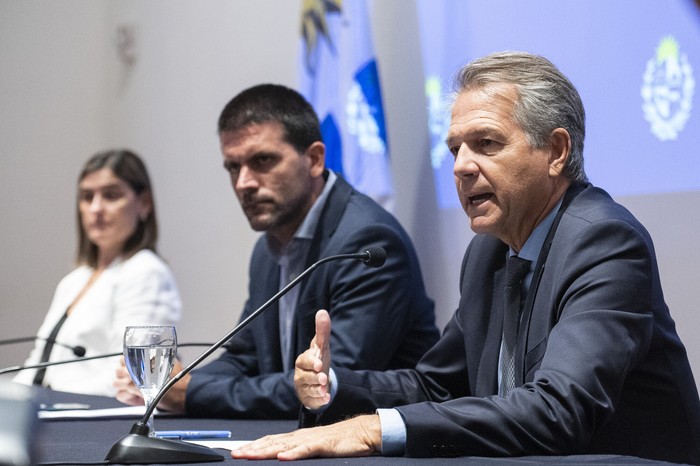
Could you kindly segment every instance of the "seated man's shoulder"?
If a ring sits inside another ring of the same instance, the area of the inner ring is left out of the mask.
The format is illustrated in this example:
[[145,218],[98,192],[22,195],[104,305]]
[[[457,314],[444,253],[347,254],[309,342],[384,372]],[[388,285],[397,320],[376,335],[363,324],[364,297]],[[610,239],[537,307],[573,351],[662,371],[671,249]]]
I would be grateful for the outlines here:
[[398,220],[388,211],[372,199],[358,192],[354,192],[350,197],[345,207],[343,221],[348,221],[357,222],[360,224],[384,224],[396,229],[403,230]]

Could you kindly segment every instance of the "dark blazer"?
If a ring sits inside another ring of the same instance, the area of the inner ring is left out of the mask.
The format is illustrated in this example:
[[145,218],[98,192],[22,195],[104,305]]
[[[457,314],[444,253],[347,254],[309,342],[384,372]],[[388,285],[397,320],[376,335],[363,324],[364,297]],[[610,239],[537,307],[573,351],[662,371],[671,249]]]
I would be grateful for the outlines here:
[[[356,260],[333,261],[320,266],[301,283],[295,318],[289,368],[293,368],[295,357],[307,349],[315,333],[315,312],[324,308],[330,313],[332,321],[331,345],[334,352],[334,362],[341,367],[378,370],[413,367],[424,353],[438,340],[439,333],[434,323],[434,304],[426,295],[417,257],[408,235],[393,217],[368,197],[354,190],[342,177],[338,176],[322,212],[313,240],[306,266],[330,255],[360,252],[368,246],[382,246],[387,252],[386,263],[380,268],[371,268]],[[300,406],[293,387],[293,370],[284,373],[280,345],[278,309],[276,303],[261,315],[236,337],[237,343],[217,360],[193,372],[186,396],[186,407],[188,415],[248,418],[297,418]],[[269,253],[265,238],[261,237],[254,248],[249,271],[249,296],[241,318],[245,318],[277,292],[279,287],[279,267]]]
[[321,417],[320,423],[332,422],[352,412],[372,412],[375,408],[398,406],[407,428],[407,456],[448,456],[457,455],[504,456],[600,453],[621,454],[679,462],[700,463],[700,402],[688,359],[664,300],[652,241],[644,227],[626,210],[601,190],[588,185],[571,187],[537,263],[524,308],[516,356],[516,385],[521,385],[506,397],[497,396],[497,370],[502,327],[502,284],[507,246],[491,236],[476,235],[465,254],[461,274],[461,301],[440,340],[411,371],[380,372],[335,370],[339,380],[338,395]]

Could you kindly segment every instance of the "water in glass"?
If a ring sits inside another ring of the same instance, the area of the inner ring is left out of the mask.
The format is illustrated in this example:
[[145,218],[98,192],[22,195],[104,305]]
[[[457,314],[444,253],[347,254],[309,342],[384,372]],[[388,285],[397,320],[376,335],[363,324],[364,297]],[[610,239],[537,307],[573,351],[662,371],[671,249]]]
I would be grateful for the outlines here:
[[[175,360],[177,343],[175,328],[171,326],[132,326],[126,328],[124,338],[124,354],[126,367],[134,383],[141,390],[147,409],[154,398],[167,381]],[[151,436],[154,432],[153,425],[153,415],[151,415],[148,422]]]

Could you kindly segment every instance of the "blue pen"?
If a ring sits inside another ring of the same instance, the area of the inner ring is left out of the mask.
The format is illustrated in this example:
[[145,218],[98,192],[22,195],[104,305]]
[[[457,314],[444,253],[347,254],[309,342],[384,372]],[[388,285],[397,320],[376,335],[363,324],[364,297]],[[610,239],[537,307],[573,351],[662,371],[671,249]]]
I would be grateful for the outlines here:
[[171,431],[156,431],[155,433],[156,437],[167,439],[216,439],[231,438],[231,432],[222,430],[173,430]]

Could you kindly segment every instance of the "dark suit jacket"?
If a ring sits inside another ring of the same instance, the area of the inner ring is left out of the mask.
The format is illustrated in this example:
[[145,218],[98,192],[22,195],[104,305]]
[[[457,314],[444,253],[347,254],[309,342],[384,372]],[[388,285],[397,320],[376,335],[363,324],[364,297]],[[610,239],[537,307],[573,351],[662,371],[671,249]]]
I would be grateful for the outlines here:
[[[306,350],[315,334],[315,312],[326,308],[332,319],[331,345],[334,352],[334,362],[340,366],[355,369],[384,369],[414,367],[420,358],[438,339],[439,333],[434,323],[434,304],[426,295],[416,254],[409,238],[395,218],[366,196],[356,191],[339,175],[325,204],[316,230],[306,266],[330,255],[360,252],[368,246],[382,246],[387,252],[386,263],[380,268],[371,268],[356,260],[333,261],[320,266],[302,282],[295,314],[290,362],[292,369],[297,355]],[[193,372],[186,396],[187,414],[198,416],[261,418],[297,418],[300,404],[294,392],[293,369],[284,374],[280,345],[278,309],[276,303],[236,337],[237,343],[217,360]],[[254,250],[250,264],[249,297],[241,318],[245,318],[277,292],[279,287],[279,267],[269,253],[265,238],[261,237]]]
[[461,275],[461,301],[441,339],[412,370],[381,372],[335,370],[339,379],[338,395],[320,419],[321,423],[333,422],[352,412],[372,412],[375,408],[398,406],[407,428],[407,456],[449,456],[453,455],[508,456],[551,454],[600,453],[622,454],[680,462],[700,463],[700,401],[687,357],[663,298],[653,244],[646,230],[631,214],[601,190],[590,186],[572,186],[538,261],[523,312],[516,357],[516,385],[521,385],[506,397],[497,396],[497,370],[502,327],[502,283],[507,246],[491,236],[476,235],[465,254]]

